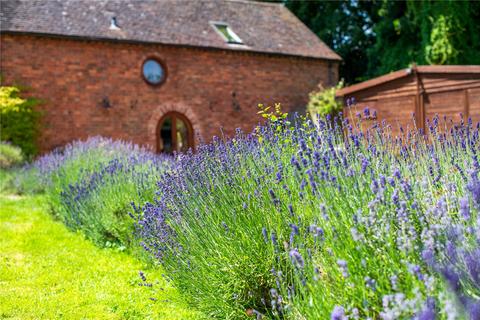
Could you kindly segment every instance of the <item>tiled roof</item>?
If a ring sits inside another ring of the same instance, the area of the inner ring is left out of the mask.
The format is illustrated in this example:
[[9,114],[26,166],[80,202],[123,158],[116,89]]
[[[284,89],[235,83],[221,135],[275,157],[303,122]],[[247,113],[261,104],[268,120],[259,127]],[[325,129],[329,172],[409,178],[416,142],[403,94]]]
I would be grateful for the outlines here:
[[[208,0],[119,0],[109,1],[99,0],[95,1],[57,0],[3,0],[0,11],[1,31],[99,39],[120,40],[190,46],[280,54],[337,60],[342,59],[326,45],[285,7],[279,4],[237,0],[218,1]],[[212,27],[211,22],[225,22],[243,41],[244,45],[228,44]],[[117,23],[120,29],[110,29],[112,17],[116,17]]]

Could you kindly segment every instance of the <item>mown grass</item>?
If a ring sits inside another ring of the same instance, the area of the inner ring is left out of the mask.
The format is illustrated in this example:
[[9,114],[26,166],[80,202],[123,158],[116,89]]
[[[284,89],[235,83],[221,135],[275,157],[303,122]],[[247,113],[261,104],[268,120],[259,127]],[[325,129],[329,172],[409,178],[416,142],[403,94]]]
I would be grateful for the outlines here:
[[[148,267],[130,255],[110,249],[98,248],[79,233],[72,233],[61,223],[53,220],[47,212],[46,200],[44,196],[17,196],[1,194],[0,202],[0,319],[187,319],[198,318],[197,314],[189,310],[175,290],[161,276],[161,269]],[[145,274],[148,280],[144,283],[139,275],[141,269]],[[152,282],[152,287],[143,285]]]

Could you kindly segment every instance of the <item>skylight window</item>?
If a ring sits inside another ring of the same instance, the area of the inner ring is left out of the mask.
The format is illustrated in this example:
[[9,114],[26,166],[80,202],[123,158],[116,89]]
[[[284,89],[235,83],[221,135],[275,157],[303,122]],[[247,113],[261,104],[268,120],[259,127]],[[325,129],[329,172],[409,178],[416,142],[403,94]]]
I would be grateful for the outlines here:
[[233,32],[233,30],[225,23],[221,23],[213,22],[212,25],[214,27],[218,34],[220,34],[225,41],[230,44],[243,44],[243,42],[241,38]]
[[120,27],[118,25],[117,19],[116,17],[112,17],[111,19],[111,23],[109,29],[112,30],[120,30]]

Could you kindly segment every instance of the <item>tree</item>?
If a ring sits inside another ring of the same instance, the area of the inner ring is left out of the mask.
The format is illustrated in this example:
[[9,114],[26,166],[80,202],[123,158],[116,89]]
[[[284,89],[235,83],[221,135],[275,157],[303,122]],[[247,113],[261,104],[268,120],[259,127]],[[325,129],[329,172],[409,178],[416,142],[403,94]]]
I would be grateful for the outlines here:
[[343,62],[340,67],[340,75],[344,78],[346,83],[352,83],[365,80],[364,75],[368,73],[366,59],[367,61],[367,49],[374,45],[375,38],[373,32],[373,22],[371,18],[379,6],[378,2],[354,1],[302,1],[286,0],[285,5],[329,46],[334,50],[343,58]]
[[347,85],[407,67],[413,62],[420,64],[480,64],[480,1],[434,1],[430,0],[420,1],[389,1],[385,0],[371,1],[346,0],[338,1],[306,1],[284,0],[285,5],[328,45],[338,53],[344,60],[340,68],[340,76],[344,78]]
[[367,50],[368,64],[367,77],[372,77],[407,67],[410,63],[415,62],[419,64],[480,64],[480,34],[480,2],[456,1],[413,1],[383,1],[382,5],[372,18],[374,22],[373,31],[375,35],[375,44]]

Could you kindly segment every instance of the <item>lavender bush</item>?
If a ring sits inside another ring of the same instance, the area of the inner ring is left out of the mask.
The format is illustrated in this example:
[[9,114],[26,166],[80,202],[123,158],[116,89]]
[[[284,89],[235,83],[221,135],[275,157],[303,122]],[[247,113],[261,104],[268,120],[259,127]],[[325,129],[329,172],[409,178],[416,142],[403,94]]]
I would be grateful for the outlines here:
[[123,249],[133,247],[133,221],[129,215],[132,202],[141,203],[152,201],[155,190],[155,183],[159,178],[161,173],[170,168],[173,162],[168,157],[156,155],[148,150],[126,142],[113,140],[100,137],[95,137],[84,141],[77,141],[70,144],[61,150],[57,150],[38,159],[30,168],[39,179],[44,187],[55,215],[70,228],[74,230],[80,230],[89,238],[101,246],[116,246]]
[[137,225],[146,249],[161,261],[168,275],[196,306],[214,318],[242,318],[246,317],[292,319],[479,319],[480,301],[480,224],[479,129],[470,122],[453,127],[448,120],[435,118],[428,125],[428,135],[414,129],[393,138],[389,125],[378,123],[366,131],[361,122],[350,124],[345,121],[321,121],[315,125],[307,120],[296,119],[292,125],[284,120],[277,120],[249,135],[239,132],[233,140],[216,142],[200,147],[197,153],[184,155],[177,170],[165,173],[160,180],[155,201],[137,209],[141,214]]

